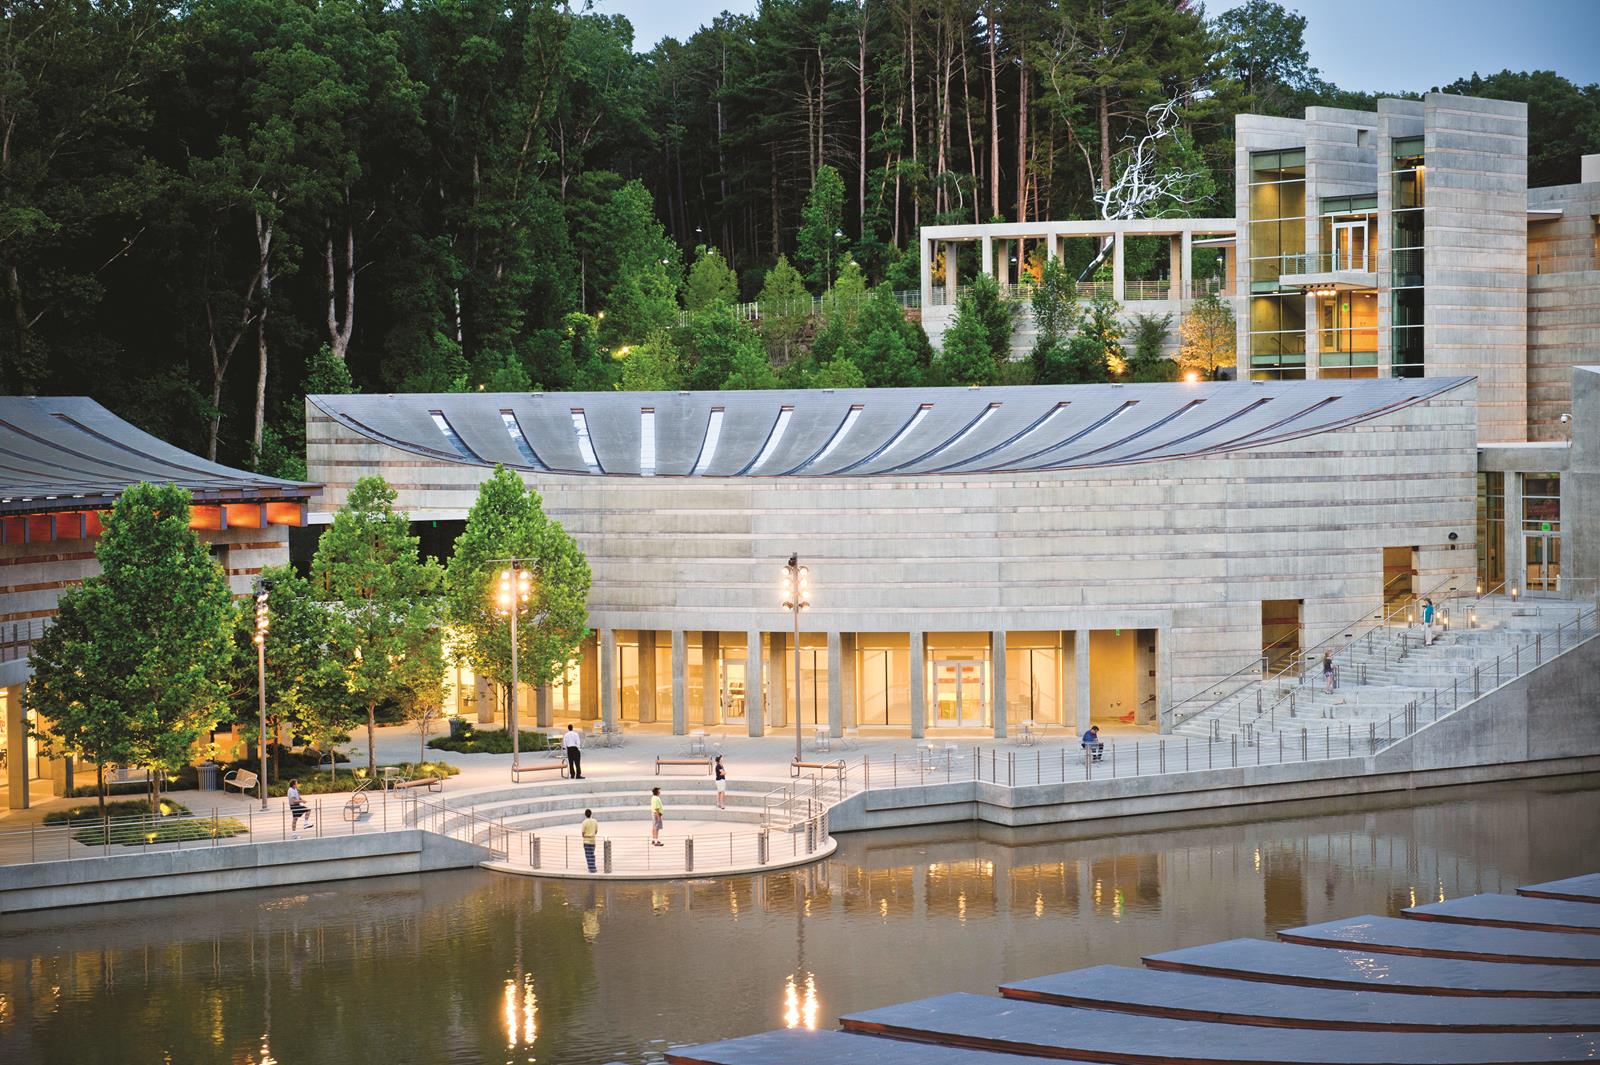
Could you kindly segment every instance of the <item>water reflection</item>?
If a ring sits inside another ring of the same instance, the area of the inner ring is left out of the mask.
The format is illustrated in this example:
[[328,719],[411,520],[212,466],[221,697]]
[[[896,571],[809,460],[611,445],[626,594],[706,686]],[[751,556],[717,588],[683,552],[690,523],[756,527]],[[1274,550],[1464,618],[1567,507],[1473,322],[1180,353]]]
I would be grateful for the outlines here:
[[784,1026],[831,1027],[839,1014],[954,990],[991,993],[997,983],[1092,964],[1133,964],[1143,954],[1364,912],[1394,913],[1405,906],[1600,868],[1600,779],[1590,778],[1244,810],[1233,814],[1006,831],[967,827],[847,836],[832,861],[764,876],[653,885],[544,882],[471,871],[338,884],[288,895],[261,892],[7,916],[0,923],[0,1061],[306,1063],[341,1059],[444,1062],[536,1061],[540,1065],[658,1062],[665,1047]]

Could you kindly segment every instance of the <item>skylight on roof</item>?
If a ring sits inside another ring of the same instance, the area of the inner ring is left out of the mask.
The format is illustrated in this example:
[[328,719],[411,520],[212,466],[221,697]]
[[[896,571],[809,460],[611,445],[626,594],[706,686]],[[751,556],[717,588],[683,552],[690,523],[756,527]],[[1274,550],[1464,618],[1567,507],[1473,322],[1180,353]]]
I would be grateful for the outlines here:
[[863,409],[861,405],[853,405],[849,410],[840,426],[821,451],[806,465],[810,466],[822,461],[840,445],[858,419]]
[[783,406],[764,446],[754,463],[748,468],[751,472],[760,468],[772,458],[782,440],[792,417],[794,408],[790,406]]
[[640,472],[642,476],[655,476],[656,470],[655,411],[650,408],[643,408],[641,412],[640,461]]
[[521,430],[519,421],[513,411],[502,409],[500,415],[503,423],[520,456],[528,464],[543,469],[544,465],[533,450]]
[[592,473],[604,473],[603,469],[600,465],[593,445],[584,410],[580,408],[571,409],[571,416],[581,457],[588,471]]
[[458,455],[470,461],[477,461],[477,457],[464,443],[441,411],[435,410],[430,412],[431,417],[440,432]]
[[901,430],[885,445],[881,448],[876,457],[881,457],[886,455],[901,443],[906,437],[910,435],[926,416],[931,412],[932,404],[922,404],[913,416]]
[[710,412],[705,435],[700,452],[692,471],[693,476],[702,476],[710,466],[715,455],[720,436],[724,415],[724,409],[719,407]]

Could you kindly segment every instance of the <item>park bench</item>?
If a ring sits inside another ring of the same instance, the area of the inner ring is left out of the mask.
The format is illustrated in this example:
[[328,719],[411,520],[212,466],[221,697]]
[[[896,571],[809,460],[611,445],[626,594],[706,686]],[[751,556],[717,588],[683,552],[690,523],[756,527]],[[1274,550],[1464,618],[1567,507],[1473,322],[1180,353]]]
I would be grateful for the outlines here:
[[258,784],[258,775],[253,771],[241,769],[236,769],[228,772],[223,779],[223,788],[225,792],[228,787],[237,787],[242,795],[255,789]]
[[791,761],[791,777],[798,778],[805,769],[827,772],[842,773],[846,763],[842,760],[835,760],[826,762],[806,761],[798,758]]
[[425,788],[431,792],[443,792],[444,777],[432,774],[410,779],[394,781],[391,785],[392,790],[401,791],[416,788]]
[[567,761],[563,758],[558,761],[549,761],[530,763],[524,763],[513,767],[514,779],[520,779],[520,775],[526,773],[538,773],[548,771],[556,771],[558,776],[567,777]]
[[710,776],[712,762],[710,757],[705,755],[669,757],[657,756],[655,760],[655,774],[660,775],[663,766],[685,766],[704,767]]

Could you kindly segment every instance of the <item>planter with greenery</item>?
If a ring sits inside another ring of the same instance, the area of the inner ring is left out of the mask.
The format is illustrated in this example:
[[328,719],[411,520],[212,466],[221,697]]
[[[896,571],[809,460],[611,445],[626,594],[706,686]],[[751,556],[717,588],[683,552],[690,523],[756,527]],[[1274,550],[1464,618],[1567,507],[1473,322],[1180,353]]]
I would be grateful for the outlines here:
[[[431,739],[427,745],[432,749],[471,754],[481,753],[494,754],[509,754],[512,748],[510,734],[503,730],[478,731],[466,722],[457,723],[461,719],[452,719],[451,735]],[[551,749],[554,745],[551,737],[544,733],[519,730],[520,750],[524,752],[539,752]]]

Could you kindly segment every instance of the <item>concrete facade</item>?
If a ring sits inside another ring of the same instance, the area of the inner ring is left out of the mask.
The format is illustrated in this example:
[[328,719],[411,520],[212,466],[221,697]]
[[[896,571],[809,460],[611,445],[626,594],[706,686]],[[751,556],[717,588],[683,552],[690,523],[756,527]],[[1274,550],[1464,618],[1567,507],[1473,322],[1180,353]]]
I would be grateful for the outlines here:
[[[589,623],[601,632],[646,633],[671,657],[654,682],[676,732],[730,721],[716,670],[734,652],[746,666],[748,731],[792,722],[791,712],[834,733],[882,724],[921,737],[954,725],[1004,735],[1007,713],[1031,690],[1050,692],[1051,723],[1076,729],[1108,714],[1154,726],[1164,709],[1260,654],[1263,600],[1298,601],[1305,645],[1314,644],[1368,611],[1383,585],[1383,548],[1415,548],[1418,587],[1472,582],[1476,404],[1471,382],[1338,382],[1337,387],[1252,384],[1089,386],[1048,390],[922,390],[811,398],[856,408],[891,437],[910,411],[973,403],[979,411],[1018,402],[1088,406],[1110,395],[1148,407],[1190,397],[1272,411],[1295,421],[1325,401],[1369,405],[1361,396],[1393,395],[1359,417],[1275,443],[1128,463],[1112,458],[1134,438],[1127,422],[1071,445],[1087,457],[1071,468],[981,473],[667,477],[520,471],[585,552],[594,574]],[[311,397],[307,407],[309,469],[336,508],[360,475],[383,474],[414,521],[460,520],[492,465],[451,459],[397,435],[438,431],[382,397]],[[794,551],[812,568],[813,608],[801,616],[809,682],[796,706],[789,618],[777,605],[779,566]],[[522,397],[406,397],[419,411],[436,405],[466,439],[476,411],[523,403]],[[734,406],[759,400],[804,416],[804,394],[693,394],[684,402],[728,408],[723,436],[739,432]],[[596,399],[563,395],[559,404],[584,407],[602,463],[622,462],[626,446],[607,448]],[[615,402],[654,405],[657,432],[674,432],[667,397],[620,397]],[[882,691],[903,692],[907,713],[875,719]],[[617,656],[601,653],[595,687],[617,689]],[[1098,670],[1095,652],[1121,674],[1142,676],[1123,691]],[[1180,405],[1172,416],[1140,415],[1181,441]],[[1237,416],[1217,410],[1223,436],[1244,432]],[[855,445],[882,464],[884,446],[868,440]],[[655,455],[664,470],[676,458],[658,441]],[[688,437],[676,443],[691,456],[704,445]],[[359,419],[390,416],[381,428]]]

